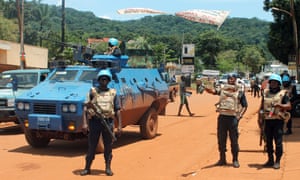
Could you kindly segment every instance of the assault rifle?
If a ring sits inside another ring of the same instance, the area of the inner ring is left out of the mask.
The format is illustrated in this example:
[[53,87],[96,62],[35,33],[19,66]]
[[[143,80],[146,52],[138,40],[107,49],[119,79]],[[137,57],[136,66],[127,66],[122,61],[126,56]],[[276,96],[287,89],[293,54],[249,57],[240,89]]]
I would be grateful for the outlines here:
[[86,108],[91,108],[94,112],[95,114],[100,120],[105,129],[110,135],[113,141],[113,142],[117,140],[117,137],[116,139],[115,135],[112,130],[109,126],[105,119],[104,120],[104,116],[100,113],[101,111],[100,112],[100,107],[98,107],[98,105],[91,102],[89,102],[85,104],[88,107]]
[[264,114],[263,110],[260,110],[258,119],[259,117],[258,121],[260,130],[260,135],[259,144],[261,147],[264,140],[264,135],[265,137],[264,132],[264,122],[265,124],[264,120],[265,122],[264,118]]
[[[262,105],[261,103],[261,108],[258,113],[258,123],[260,130],[259,145],[260,146],[262,146],[263,142],[266,142],[266,136],[264,131],[265,127],[265,110],[263,104]],[[264,95],[262,95],[262,103],[263,103],[265,98],[264,99]],[[266,150],[266,144],[264,144],[264,153]]]

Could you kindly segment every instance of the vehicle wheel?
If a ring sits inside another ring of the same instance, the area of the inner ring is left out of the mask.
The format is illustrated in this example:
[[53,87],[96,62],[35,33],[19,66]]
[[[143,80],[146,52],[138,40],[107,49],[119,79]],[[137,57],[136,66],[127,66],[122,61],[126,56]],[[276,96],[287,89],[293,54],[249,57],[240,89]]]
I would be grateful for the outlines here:
[[24,132],[26,140],[28,143],[30,145],[35,148],[43,148],[47,146],[48,146],[49,142],[50,142],[50,138],[40,137],[37,136],[36,133],[28,129],[24,129]]
[[166,108],[164,108],[164,110],[163,108],[159,114],[160,115],[166,115]]
[[141,120],[140,125],[140,130],[141,134],[144,139],[150,139],[155,137],[157,132],[158,126],[158,116],[156,110],[154,108],[150,108],[148,112],[146,114]]
[[104,146],[102,134],[101,133],[96,149],[96,153],[104,153]]
[[297,102],[296,100],[293,104],[293,112],[292,112],[294,117],[300,117],[300,101],[298,100]]

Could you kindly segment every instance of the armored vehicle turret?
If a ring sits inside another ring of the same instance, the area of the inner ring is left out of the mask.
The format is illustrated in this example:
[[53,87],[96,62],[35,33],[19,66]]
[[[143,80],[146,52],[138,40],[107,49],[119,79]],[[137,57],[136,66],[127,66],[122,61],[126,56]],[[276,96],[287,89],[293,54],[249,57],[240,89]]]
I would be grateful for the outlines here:
[[[35,87],[29,91],[16,98],[16,112],[20,122],[23,126],[26,140],[32,147],[46,147],[49,143],[51,139],[58,139],[73,140],[87,137],[83,132],[82,128],[84,112],[84,104],[87,102],[88,94],[92,86],[95,86],[98,72],[103,68],[107,68],[111,71],[113,79],[108,86],[116,89],[121,102],[122,112],[121,110],[122,122],[122,126],[125,127],[129,125],[139,125],[142,137],[147,139],[156,137],[158,125],[158,114],[164,113],[168,100],[168,88],[167,84],[162,78],[158,69],[134,68],[127,67],[128,56],[117,57],[110,55],[94,55],[90,62],[91,66],[64,66],[55,68],[43,83]],[[102,142],[99,142],[98,153],[103,150]],[[115,127],[118,127],[116,123]]]

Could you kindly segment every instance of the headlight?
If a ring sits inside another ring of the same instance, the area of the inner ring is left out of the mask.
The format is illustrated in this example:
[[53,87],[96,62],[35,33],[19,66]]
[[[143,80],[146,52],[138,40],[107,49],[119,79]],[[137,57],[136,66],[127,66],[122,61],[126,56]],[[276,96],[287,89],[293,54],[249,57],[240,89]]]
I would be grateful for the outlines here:
[[24,103],[20,102],[17,104],[18,109],[20,110],[24,110]]
[[7,106],[9,107],[13,107],[15,104],[15,99],[13,98],[11,99],[7,99]]
[[24,103],[24,109],[26,110],[30,110],[30,104],[28,103]]
[[72,113],[75,113],[77,110],[76,104],[63,104],[62,107],[62,112],[66,113],[68,112]]
[[64,112],[68,112],[68,105],[64,104],[63,106],[62,104],[62,111]]
[[70,104],[69,107],[70,112],[74,113],[74,111],[75,113],[77,109],[75,104]]

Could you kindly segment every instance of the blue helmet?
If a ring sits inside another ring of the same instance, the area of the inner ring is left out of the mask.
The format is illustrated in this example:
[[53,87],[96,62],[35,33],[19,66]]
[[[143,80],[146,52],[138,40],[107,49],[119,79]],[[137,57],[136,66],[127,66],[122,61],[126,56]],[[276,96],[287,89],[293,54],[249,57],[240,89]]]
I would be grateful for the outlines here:
[[98,74],[98,81],[100,77],[103,76],[107,76],[109,79],[110,82],[112,78],[112,75],[110,71],[111,70],[105,69],[104,69],[100,70],[100,72]]
[[276,74],[272,74],[271,76],[270,74],[269,81],[270,82],[272,80],[278,81],[281,86],[282,84],[282,79],[280,75]]
[[290,81],[290,77],[287,75],[283,75],[282,80],[284,82],[289,82]]
[[115,38],[110,38],[108,42],[109,44],[109,46],[117,46],[118,44],[118,40]]
[[235,73],[230,73],[229,75],[228,73],[227,79],[231,78],[232,77],[236,79],[237,79],[238,75]]

